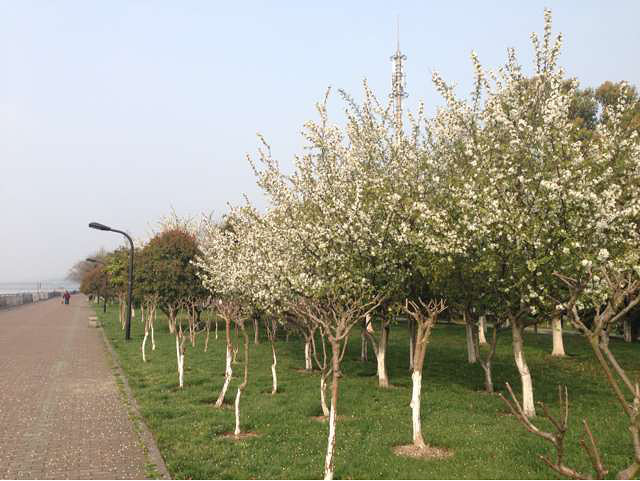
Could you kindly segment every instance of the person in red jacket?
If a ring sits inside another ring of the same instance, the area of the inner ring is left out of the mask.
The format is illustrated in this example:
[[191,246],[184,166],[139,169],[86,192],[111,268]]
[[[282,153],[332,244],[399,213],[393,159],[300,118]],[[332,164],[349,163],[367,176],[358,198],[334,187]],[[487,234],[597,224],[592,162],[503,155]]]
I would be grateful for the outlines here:
[[64,295],[63,293],[64,304],[69,304],[69,301],[70,297],[71,297],[69,292],[65,290]]

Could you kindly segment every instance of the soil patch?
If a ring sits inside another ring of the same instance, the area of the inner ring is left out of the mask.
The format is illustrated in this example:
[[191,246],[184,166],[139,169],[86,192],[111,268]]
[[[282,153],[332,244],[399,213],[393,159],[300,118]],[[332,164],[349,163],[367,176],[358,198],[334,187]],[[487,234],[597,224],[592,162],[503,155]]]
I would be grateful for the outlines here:
[[420,459],[445,459],[452,456],[453,452],[447,449],[430,446],[421,449],[413,445],[401,445],[393,448],[393,452],[398,456],[408,457]]

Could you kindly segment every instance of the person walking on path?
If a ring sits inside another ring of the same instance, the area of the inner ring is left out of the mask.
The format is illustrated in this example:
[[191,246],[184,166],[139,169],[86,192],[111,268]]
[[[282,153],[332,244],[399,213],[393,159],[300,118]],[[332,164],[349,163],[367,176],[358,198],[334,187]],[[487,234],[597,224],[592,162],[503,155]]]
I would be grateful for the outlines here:
[[71,297],[69,292],[66,289],[63,295],[64,303],[66,305],[70,304],[69,303],[70,297]]

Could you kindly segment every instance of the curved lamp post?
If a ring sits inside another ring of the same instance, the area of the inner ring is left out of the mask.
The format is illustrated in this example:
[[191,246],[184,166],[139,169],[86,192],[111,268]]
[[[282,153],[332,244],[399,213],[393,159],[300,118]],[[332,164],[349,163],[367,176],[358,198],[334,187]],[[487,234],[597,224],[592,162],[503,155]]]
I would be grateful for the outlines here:
[[[103,307],[103,313],[106,313],[106,303],[107,305],[106,299],[107,283],[106,276],[104,279],[104,287],[103,298],[104,302]],[[107,265],[102,261],[96,259],[90,258],[86,258],[86,261],[89,262],[93,263],[100,264],[103,266]]]
[[95,222],[89,223],[89,227],[94,229],[119,233],[123,235],[128,239],[130,246],[129,266],[128,275],[127,309],[126,312],[125,337],[126,341],[130,339],[131,320],[131,308],[132,288],[133,266],[134,248],[132,239],[126,232],[108,227],[108,226]]

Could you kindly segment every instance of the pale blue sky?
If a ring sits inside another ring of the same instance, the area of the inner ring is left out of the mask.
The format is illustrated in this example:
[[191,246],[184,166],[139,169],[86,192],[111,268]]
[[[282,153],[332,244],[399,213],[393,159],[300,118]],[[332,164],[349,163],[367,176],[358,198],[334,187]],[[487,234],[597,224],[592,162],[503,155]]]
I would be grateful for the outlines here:
[[245,154],[256,151],[256,131],[263,133],[285,165],[301,145],[299,131],[304,121],[314,117],[314,105],[329,85],[347,90],[358,97],[364,77],[380,97],[388,95],[391,73],[389,58],[395,47],[395,18],[400,15],[402,49],[407,56],[408,107],[425,98],[430,110],[440,102],[430,82],[430,71],[437,70],[467,93],[472,71],[468,58],[473,48],[485,66],[495,67],[504,62],[506,47],[515,46],[524,64],[530,65],[529,32],[542,30],[545,5],[554,12],[554,29],[566,35],[561,64],[585,86],[596,86],[604,80],[626,80],[639,85],[640,1],[427,2],[337,1],[314,2],[56,1],[0,0],[0,205],[3,219],[0,231],[0,281],[35,281],[64,276],[71,265],[99,247],[113,248],[121,243],[121,236],[87,229],[88,221],[99,221],[144,237],[150,225],[173,208],[181,215],[195,215],[205,211],[224,212],[227,202],[239,203],[243,192],[260,202]]

